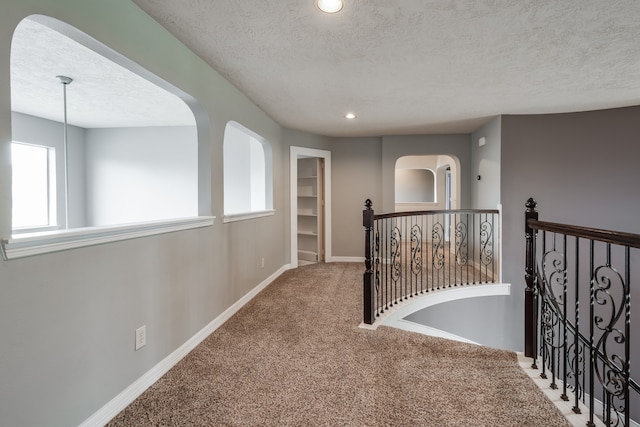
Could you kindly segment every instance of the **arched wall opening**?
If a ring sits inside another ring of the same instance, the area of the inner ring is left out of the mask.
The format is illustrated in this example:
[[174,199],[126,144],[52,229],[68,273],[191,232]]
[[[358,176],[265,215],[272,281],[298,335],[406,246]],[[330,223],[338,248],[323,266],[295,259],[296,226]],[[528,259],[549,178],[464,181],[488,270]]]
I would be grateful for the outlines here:
[[[395,163],[395,179],[394,183],[395,189],[395,212],[424,210],[459,209],[460,175],[459,161],[453,156],[447,155],[410,155],[398,158]],[[431,183],[429,174],[433,176],[433,183]],[[430,193],[432,198],[428,200]]]

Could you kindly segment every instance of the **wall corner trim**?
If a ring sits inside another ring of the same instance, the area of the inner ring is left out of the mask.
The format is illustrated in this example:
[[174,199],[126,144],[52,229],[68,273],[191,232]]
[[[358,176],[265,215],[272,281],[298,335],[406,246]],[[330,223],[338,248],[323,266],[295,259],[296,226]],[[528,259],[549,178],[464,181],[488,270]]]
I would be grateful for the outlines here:
[[206,338],[223,324],[261,291],[286,271],[292,268],[291,264],[285,264],[212,321],[165,358],[135,381],[82,423],[78,427],[101,427],[106,424],[123,410],[147,389],[157,381]]

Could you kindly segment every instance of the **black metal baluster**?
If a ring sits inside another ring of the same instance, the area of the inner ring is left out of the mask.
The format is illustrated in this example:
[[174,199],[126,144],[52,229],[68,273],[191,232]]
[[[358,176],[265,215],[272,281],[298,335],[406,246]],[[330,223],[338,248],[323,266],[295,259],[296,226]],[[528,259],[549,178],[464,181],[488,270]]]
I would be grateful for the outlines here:
[[[554,390],[558,388],[556,382],[557,371],[556,352],[556,346],[554,345],[556,341],[556,335],[552,324],[551,350],[551,356],[550,354],[551,363],[551,377],[552,381],[550,387],[550,388]],[[555,254],[556,250],[556,233],[552,233],[552,250]],[[549,283],[549,287],[548,291],[551,292],[551,283]],[[553,315],[557,317],[556,313]]]
[[[451,237],[450,232],[450,220],[451,218],[448,212],[443,214],[443,221],[445,225],[445,229],[444,236],[445,236],[444,243],[445,252],[447,256],[447,263],[446,270],[445,274],[447,287],[452,287],[451,262],[451,254],[450,241]],[[446,239],[448,233],[449,235],[449,240]],[[447,231],[447,224],[449,225],[449,229]]]
[[562,364],[563,392],[561,396],[562,400],[566,401],[570,400],[567,394],[567,371],[568,349],[567,333],[568,329],[567,308],[567,238],[566,234],[563,234],[563,257],[564,261],[563,268],[563,298],[562,302],[563,314],[562,325],[563,329],[562,334],[563,341],[562,342],[563,349],[562,353],[563,357]]
[[[550,353],[550,349],[547,345],[547,325],[544,321],[548,322],[550,319],[545,319],[541,324],[541,328],[542,362],[542,367],[541,378],[546,379],[547,377],[546,373],[547,367],[547,358]],[[544,287],[541,290],[541,298],[542,308],[541,313],[546,314],[548,310],[547,305],[549,304],[548,299],[546,285],[544,282],[540,285]],[[547,242],[546,236],[547,232],[543,231],[541,236],[542,242],[542,255],[546,254],[546,250]]]
[[477,231],[476,224],[476,219],[474,214],[471,223],[472,232],[472,236],[473,263],[472,273],[473,277],[471,283],[475,284],[477,283],[476,278],[476,271],[478,268],[480,263],[479,260],[478,252],[476,244],[476,235]]
[[492,263],[492,268],[491,270],[492,274],[492,278],[491,283],[496,283],[496,256],[500,255],[498,253],[497,255],[498,247],[495,243],[497,232],[496,234],[495,222],[497,215],[492,213],[491,225],[493,230],[491,243],[492,243],[493,254]]
[[594,345],[594,337],[595,299],[595,282],[594,269],[595,265],[594,254],[594,250],[595,244],[594,240],[590,240],[590,267],[589,271],[591,276],[590,281],[590,319],[589,356],[590,360],[589,367],[590,372],[589,379],[589,421],[587,425],[590,427],[595,427],[594,418],[595,388],[595,369],[596,357]]
[[630,247],[625,245],[625,280],[624,293],[625,327],[625,358],[624,373],[623,373],[625,388],[624,395],[625,403],[624,426],[630,426],[630,411],[631,407],[630,396],[630,369],[631,357],[630,353],[631,345],[631,322],[630,324],[631,306],[630,283],[631,283],[630,260]]
[[579,261],[580,255],[579,243],[580,239],[576,236],[575,241],[575,284],[574,288],[575,296],[575,315],[574,350],[574,379],[575,383],[574,390],[574,405],[572,409],[574,413],[579,414],[581,413],[579,406],[579,397],[581,388],[579,374],[579,346],[580,328],[579,299],[580,277]]

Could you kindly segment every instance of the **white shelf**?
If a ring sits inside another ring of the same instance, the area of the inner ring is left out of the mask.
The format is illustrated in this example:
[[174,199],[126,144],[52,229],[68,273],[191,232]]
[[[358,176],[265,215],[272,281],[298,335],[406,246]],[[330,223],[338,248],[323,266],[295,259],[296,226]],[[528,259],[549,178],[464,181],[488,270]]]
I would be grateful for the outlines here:
[[303,265],[317,263],[320,259],[320,238],[318,230],[320,230],[319,221],[321,217],[319,214],[320,210],[318,193],[319,191],[319,164],[317,158],[306,158],[304,159],[298,159],[298,173],[297,188],[298,208],[297,212],[298,230],[298,246],[299,250],[297,251],[299,264]]
[[317,257],[317,252],[305,250],[298,250],[298,253],[301,254],[315,256]]

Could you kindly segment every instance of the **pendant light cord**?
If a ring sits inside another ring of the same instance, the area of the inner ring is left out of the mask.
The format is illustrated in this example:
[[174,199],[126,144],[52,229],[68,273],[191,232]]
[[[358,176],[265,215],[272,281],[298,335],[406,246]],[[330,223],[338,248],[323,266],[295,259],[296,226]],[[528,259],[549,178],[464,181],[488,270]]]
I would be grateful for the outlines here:
[[64,114],[63,137],[64,165],[65,202],[65,228],[69,230],[69,190],[68,167],[69,162],[68,149],[68,133],[67,126],[68,128],[67,117],[67,85],[71,83],[74,80],[65,76],[57,76],[60,80],[63,86]]

